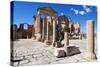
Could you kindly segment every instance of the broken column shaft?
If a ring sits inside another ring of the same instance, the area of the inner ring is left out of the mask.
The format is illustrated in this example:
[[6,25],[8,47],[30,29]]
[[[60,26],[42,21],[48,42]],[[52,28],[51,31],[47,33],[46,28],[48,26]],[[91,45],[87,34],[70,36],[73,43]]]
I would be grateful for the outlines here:
[[69,45],[69,41],[68,32],[66,30],[64,33],[64,43],[65,41],[64,45],[65,47]]
[[87,47],[86,45],[87,49],[87,52],[86,59],[91,60],[92,60],[96,59],[95,50],[94,37],[94,27],[93,22],[94,24],[93,20],[88,20],[87,23]]

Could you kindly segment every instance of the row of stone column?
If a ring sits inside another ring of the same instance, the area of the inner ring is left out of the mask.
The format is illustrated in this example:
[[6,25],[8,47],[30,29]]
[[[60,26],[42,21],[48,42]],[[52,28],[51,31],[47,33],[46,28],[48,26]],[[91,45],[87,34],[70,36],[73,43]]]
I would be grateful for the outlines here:
[[[92,60],[97,58],[96,57],[94,50],[95,52],[94,38],[94,28],[93,21],[92,20],[88,20],[87,23],[87,41],[86,48],[87,46],[86,59]],[[56,33],[57,35],[56,30],[56,22],[54,17],[52,17],[48,16],[47,19],[47,27],[46,31],[47,29],[46,34],[46,41],[45,38],[45,22],[44,18],[43,21],[42,25],[43,23],[42,30],[42,40],[44,41],[45,39],[45,43],[48,44],[49,44],[50,40],[50,28],[49,30],[50,26],[49,28],[51,21],[51,17],[53,21],[53,36],[52,45],[54,45],[56,41]],[[64,32],[64,43],[65,41],[64,45],[66,48],[69,44],[68,32]]]

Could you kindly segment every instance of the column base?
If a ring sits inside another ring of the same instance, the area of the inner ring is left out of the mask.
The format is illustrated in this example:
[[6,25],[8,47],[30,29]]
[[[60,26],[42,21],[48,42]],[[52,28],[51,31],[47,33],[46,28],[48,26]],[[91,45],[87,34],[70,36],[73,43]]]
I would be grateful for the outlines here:
[[30,39],[34,40],[37,38],[33,37]]
[[38,33],[36,35],[35,33],[36,39],[37,41],[41,41],[41,35],[42,34]]
[[63,46],[60,41],[57,41],[55,45],[56,48],[60,48],[63,47]]
[[88,53],[88,51],[85,57],[86,60],[91,61],[95,61],[97,58],[95,53]]
[[50,40],[45,40],[46,45],[51,45],[51,44]]
[[42,39],[41,38],[41,42],[44,42],[46,40]]
[[55,47],[56,43],[57,42],[52,42],[52,46]]

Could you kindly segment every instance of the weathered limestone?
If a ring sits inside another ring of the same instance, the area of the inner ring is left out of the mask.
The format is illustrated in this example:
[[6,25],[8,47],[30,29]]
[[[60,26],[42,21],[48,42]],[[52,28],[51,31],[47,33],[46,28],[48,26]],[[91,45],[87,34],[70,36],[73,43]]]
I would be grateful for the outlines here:
[[64,45],[66,56],[68,54],[68,50],[69,42],[68,32],[66,30],[64,33]]
[[64,34],[64,43],[65,41],[64,46],[68,46],[69,45],[69,41],[68,32],[65,31]]
[[52,45],[54,46],[55,45],[56,37],[56,23],[54,17],[52,17],[53,21],[53,40]]
[[66,57],[64,56],[69,55],[70,52],[68,52],[69,38],[68,40],[68,32],[66,30],[64,33],[64,47],[59,46],[61,47],[60,48],[56,48],[54,52],[54,56],[59,57]]
[[69,24],[70,32],[71,34],[71,29],[72,23]]
[[79,54],[81,53],[78,47],[74,46],[67,46],[69,47],[64,47],[65,50],[64,50],[66,54],[66,56],[70,56],[74,55]]
[[94,37],[94,29],[93,20],[88,20],[87,23],[87,50],[86,59],[89,60],[95,60],[96,58],[95,50]]
[[51,21],[49,16],[47,16],[47,33],[45,42],[48,46],[50,43],[50,31],[48,30],[50,30],[49,26],[50,28],[50,21]]
[[81,41],[82,39],[82,33],[78,34],[80,35],[79,38]]
[[44,41],[45,37],[45,19],[43,19],[42,26],[43,24],[42,29],[42,41]]
[[38,15],[37,17],[36,15],[35,27],[35,32],[36,40],[40,41],[41,39],[41,34],[40,23],[41,23],[40,20],[40,15]]
[[77,34],[80,32],[80,24],[79,23],[75,23],[74,26],[76,35]]
[[56,41],[58,42],[55,42],[55,47],[58,48],[63,47],[63,46],[60,41]]
[[57,58],[64,57],[66,56],[66,54],[64,50],[66,49],[62,48],[55,48],[54,52],[54,56],[59,57]]

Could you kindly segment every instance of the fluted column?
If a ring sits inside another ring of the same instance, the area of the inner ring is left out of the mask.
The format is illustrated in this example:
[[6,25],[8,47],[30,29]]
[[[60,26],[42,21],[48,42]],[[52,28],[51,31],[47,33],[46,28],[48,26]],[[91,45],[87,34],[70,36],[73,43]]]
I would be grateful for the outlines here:
[[94,37],[94,27],[93,22],[94,24],[93,20],[88,20],[87,23],[87,42],[86,49],[87,47],[86,59],[89,60],[95,60],[96,58],[95,50]]

